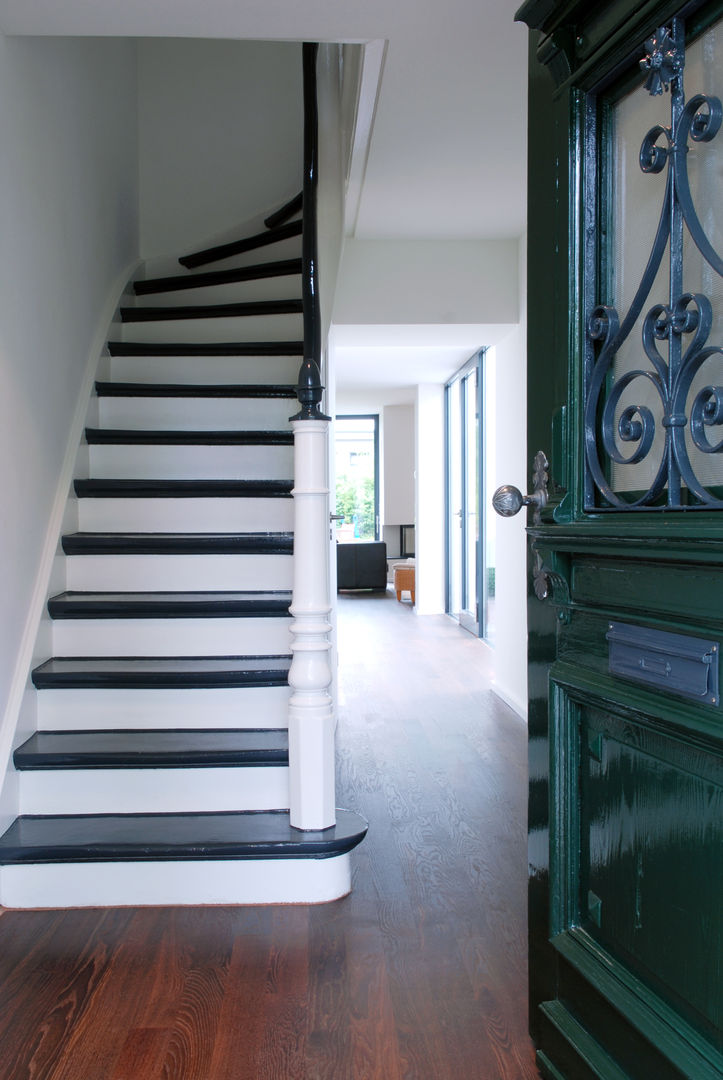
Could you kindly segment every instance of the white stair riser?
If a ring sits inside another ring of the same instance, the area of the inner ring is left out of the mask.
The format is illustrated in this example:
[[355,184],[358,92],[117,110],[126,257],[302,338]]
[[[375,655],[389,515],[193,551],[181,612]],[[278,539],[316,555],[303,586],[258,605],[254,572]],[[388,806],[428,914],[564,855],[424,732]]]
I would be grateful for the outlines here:
[[91,477],[99,479],[238,479],[284,479],[293,475],[293,446],[276,446],[122,445],[93,445],[89,447]]
[[90,769],[22,771],[19,775],[20,813],[30,815],[157,813],[190,813],[252,810],[288,809],[288,766],[248,767],[128,769]]
[[302,294],[301,274],[291,274],[231,283],[142,295],[135,298],[135,303],[128,306],[141,307],[195,305],[209,305],[246,302],[260,300],[289,299],[300,298]]
[[155,656],[246,655],[287,655],[290,645],[289,618],[284,617],[244,618],[161,619],[79,619],[57,620],[53,621],[53,649],[56,656]]
[[45,690],[38,692],[38,730],[101,730],[201,728],[286,728],[290,687],[284,686],[255,687],[164,689],[69,689]]
[[99,427],[138,430],[289,430],[289,417],[299,409],[295,399],[211,398],[189,398],[99,397]]
[[293,500],[289,498],[258,499],[254,498],[161,498],[84,498],[78,500],[79,530],[84,531],[126,531],[157,532],[166,530],[177,532],[228,532],[291,531],[293,527]]
[[296,355],[285,356],[118,356],[110,360],[110,378],[114,381],[129,382],[187,384],[246,384],[273,383],[296,384],[302,358]]
[[343,897],[351,890],[350,859],[347,854],[325,859],[294,859],[131,862],[44,864],[3,867],[0,871],[0,906],[19,908],[161,905],[320,903]]
[[288,555],[275,555],[232,554],[228,555],[80,555],[66,557],[66,587],[71,590],[89,590],[93,591],[116,590],[144,591],[151,590],[261,590],[290,589],[292,585],[292,558]]
[[196,343],[298,340],[303,334],[303,316],[299,313],[291,313],[227,318],[166,320],[136,323],[125,323],[123,327],[122,340],[126,342],[181,342]]

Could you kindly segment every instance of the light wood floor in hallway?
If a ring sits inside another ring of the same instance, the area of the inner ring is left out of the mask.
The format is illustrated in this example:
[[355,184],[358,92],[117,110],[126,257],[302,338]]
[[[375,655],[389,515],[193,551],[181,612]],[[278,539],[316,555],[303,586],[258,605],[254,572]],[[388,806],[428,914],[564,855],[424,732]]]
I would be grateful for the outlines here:
[[340,597],[339,804],[362,812],[371,824],[366,842],[353,853],[354,889],[349,898],[318,907],[109,909],[48,912],[3,912],[0,918],[0,1080],[531,1080],[538,1077],[527,1032],[525,893],[526,734],[523,723],[488,691],[492,653],[443,617],[420,618],[390,593]]

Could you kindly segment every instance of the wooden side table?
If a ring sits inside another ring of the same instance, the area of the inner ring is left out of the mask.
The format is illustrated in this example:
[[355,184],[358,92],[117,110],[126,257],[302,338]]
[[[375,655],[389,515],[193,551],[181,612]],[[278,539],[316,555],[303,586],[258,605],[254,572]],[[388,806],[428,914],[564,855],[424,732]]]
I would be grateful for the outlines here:
[[411,600],[414,605],[415,599],[415,566],[394,566],[394,588],[398,602],[401,602],[403,591],[409,591],[411,596]]

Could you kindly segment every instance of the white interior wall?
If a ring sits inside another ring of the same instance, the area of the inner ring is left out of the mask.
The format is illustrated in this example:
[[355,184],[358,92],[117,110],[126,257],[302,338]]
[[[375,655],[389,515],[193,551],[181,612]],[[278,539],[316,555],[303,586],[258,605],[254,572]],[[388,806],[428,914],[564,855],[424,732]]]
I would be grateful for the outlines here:
[[3,243],[0,252],[0,359],[3,393],[0,399],[0,440],[4,464],[2,522],[0,526],[0,584],[3,600],[0,610],[0,768],[9,750],[43,602],[56,537],[49,535],[52,508],[65,493],[58,491],[64,460],[78,448],[68,444],[82,384],[102,332],[99,321],[117,299],[118,282],[130,269],[138,249],[136,54],[134,44],[125,40],[17,39],[0,37],[0,201]]
[[[527,608],[526,541],[524,514],[511,518],[497,517],[495,618],[496,622],[494,690],[523,717],[527,712]],[[520,324],[495,347],[497,409],[496,414],[496,476],[493,489],[503,484],[513,484],[525,493],[528,489],[528,456],[526,440],[526,243],[523,237],[519,245],[519,276]]]
[[[343,112],[340,57],[342,47],[332,44],[319,46],[317,62],[317,96],[318,106],[319,168],[317,202],[317,217],[319,296],[322,346],[329,338],[344,239],[344,202],[345,148],[343,138],[344,119]],[[324,356],[322,373],[324,381],[328,381],[328,362]]]
[[303,128],[301,45],[293,42],[230,41],[194,39],[144,39],[139,44],[139,113],[141,253],[146,257],[174,253],[203,242],[253,218],[263,210],[273,210],[301,189]]
[[414,405],[388,405],[383,410],[384,453],[385,451],[383,522],[390,525],[410,524],[414,522],[415,504],[414,478],[415,462]]
[[416,472],[415,495],[416,547],[415,608],[418,615],[444,613],[445,604],[445,496],[444,387],[440,384],[420,384],[416,391]]
[[[347,239],[344,250],[333,320],[340,325],[388,324],[431,325],[516,323],[518,319],[517,240],[369,240]],[[481,343],[472,341],[472,348]]]

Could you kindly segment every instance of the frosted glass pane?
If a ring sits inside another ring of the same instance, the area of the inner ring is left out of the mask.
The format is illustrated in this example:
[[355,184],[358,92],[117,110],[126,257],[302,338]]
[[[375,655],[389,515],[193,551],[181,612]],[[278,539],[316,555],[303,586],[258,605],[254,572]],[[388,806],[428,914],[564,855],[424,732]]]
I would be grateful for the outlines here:
[[[645,134],[656,125],[670,127],[670,93],[652,97],[642,85],[619,102],[614,111],[612,150],[612,241],[613,245],[612,302],[622,321],[629,310],[649,259],[663,206],[668,172],[642,173],[638,155]],[[624,389],[616,410],[616,422],[627,407],[648,408],[655,424],[655,436],[649,453],[638,464],[612,464],[612,484],[617,492],[644,491],[650,487],[661,463],[664,441],[664,404],[651,379],[641,374]],[[723,164],[723,132],[710,142],[700,143],[689,140],[688,167],[692,197],[703,228],[716,251],[723,252],[723,229],[719,207]],[[707,263],[684,228],[682,292],[703,293],[713,304],[713,322],[707,346],[723,343],[723,282],[715,270]],[[687,49],[684,75],[687,100],[699,93],[723,96],[723,81],[718,62],[721,29],[718,23]],[[649,373],[653,370],[642,346],[643,319],[655,304],[670,304],[679,298],[671,295],[669,247],[652,289],[632,330],[618,352],[614,368],[614,380],[633,370]],[[693,469],[703,486],[723,485],[723,454],[704,454],[694,446],[687,426],[685,439]],[[685,409],[688,418],[697,395],[704,386],[723,386],[723,364],[719,355],[707,359],[691,386]],[[715,445],[723,436],[722,426],[707,427],[708,440]],[[631,456],[637,443],[618,440],[617,445],[623,456]],[[657,346],[663,359],[668,362],[668,342],[660,341]],[[683,351],[692,343],[693,335],[683,335]],[[658,145],[667,145],[662,137]]]

